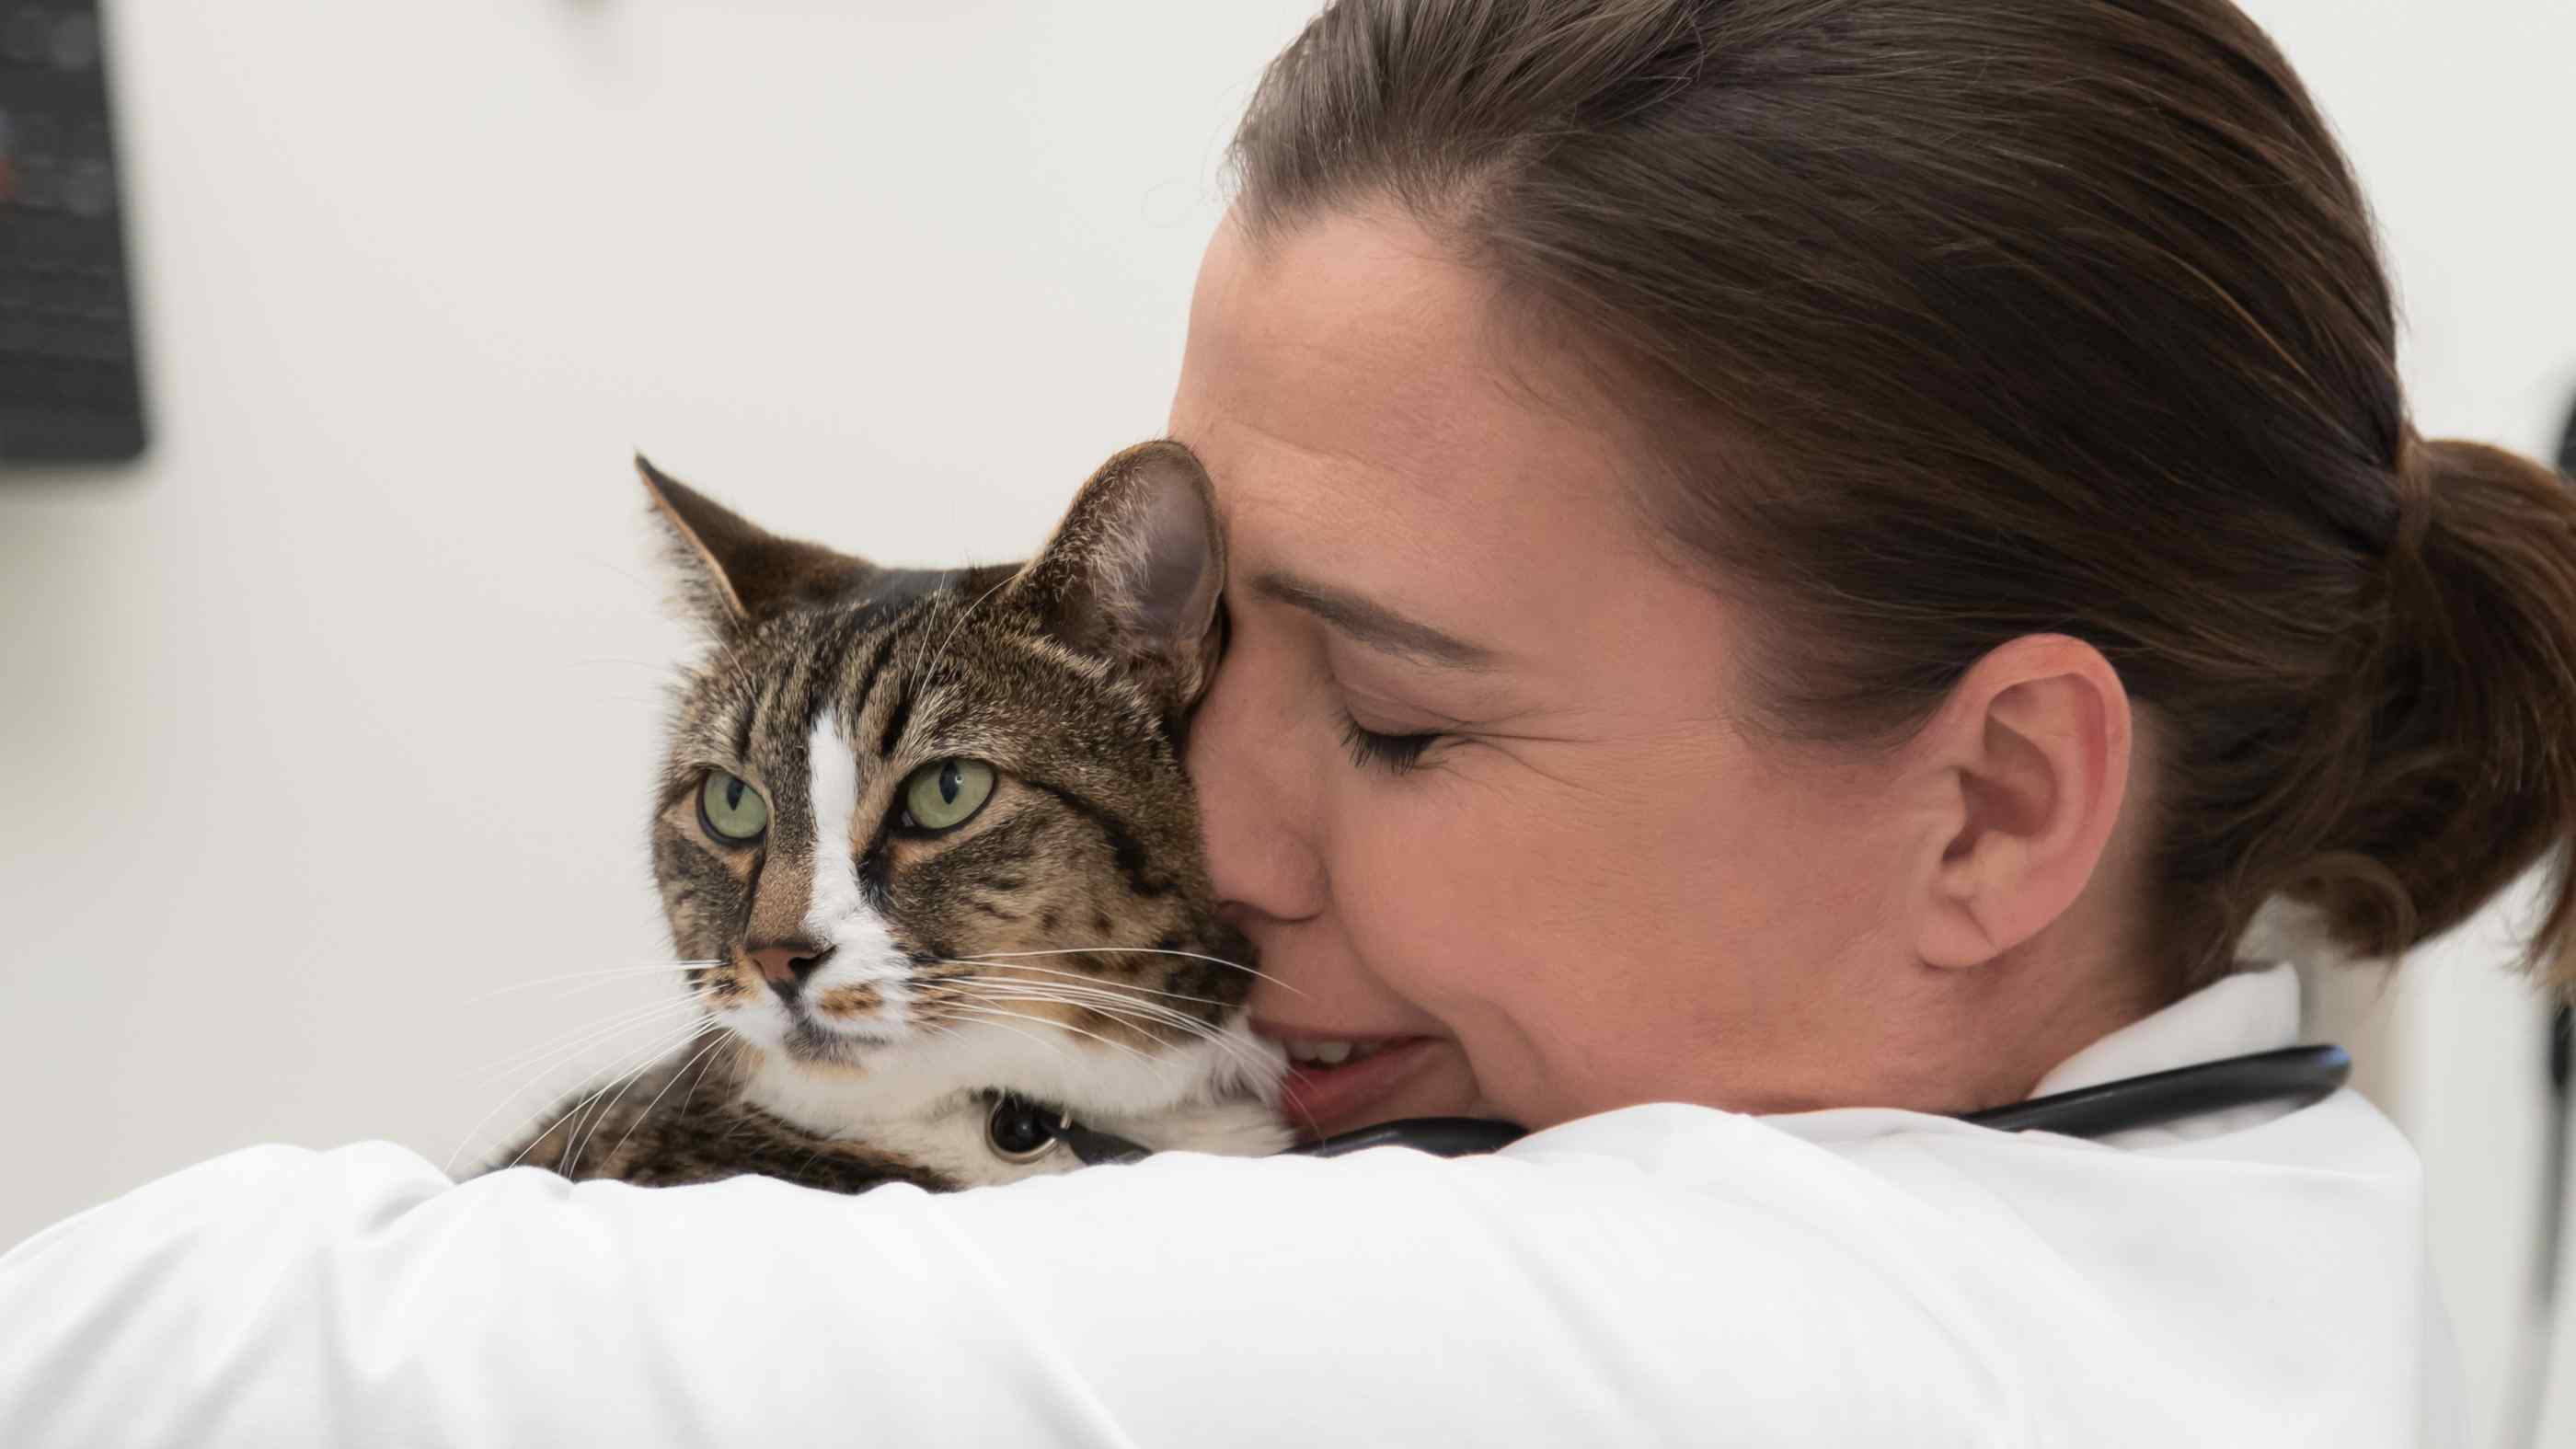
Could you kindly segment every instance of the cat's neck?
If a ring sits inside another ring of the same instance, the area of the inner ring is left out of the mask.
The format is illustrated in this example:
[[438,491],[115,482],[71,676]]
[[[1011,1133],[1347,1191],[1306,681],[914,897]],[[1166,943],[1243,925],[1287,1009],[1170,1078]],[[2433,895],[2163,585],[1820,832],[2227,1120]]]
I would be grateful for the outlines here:
[[1284,1066],[1277,1047],[1259,1040],[1239,1021],[1211,1036],[1149,1053],[1111,1043],[1010,1029],[997,1024],[968,1024],[941,1035],[873,1049],[865,1066],[806,1065],[767,1049],[748,1052],[738,1079],[744,1100],[805,1130],[826,1137],[860,1136],[876,1124],[917,1119],[952,1098],[982,1091],[1010,1091],[1077,1111],[1107,1127],[1118,1120],[1154,1117],[1177,1108],[1245,1098],[1274,1103]]
[[1006,1091],[1068,1109],[1087,1124],[1157,1149],[1258,1156],[1285,1148],[1290,1140],[1274,1109],[1281,1069],[1277,1051],[1238,1023],[1217,1036],[1150,1055],[1100,1044],[971,1027],[928,1041],[879,1049],[866,1068],[806,1065],[772,1051],[749,1051],[737,1072],[737,1099],[801,1132],[832,1140],[862,1142],[966,1185],[997,1182],[1072,1165],[1059,1162],[1036,1168],[1003,1165],[986,1145],[986,1118],[991,1092]]

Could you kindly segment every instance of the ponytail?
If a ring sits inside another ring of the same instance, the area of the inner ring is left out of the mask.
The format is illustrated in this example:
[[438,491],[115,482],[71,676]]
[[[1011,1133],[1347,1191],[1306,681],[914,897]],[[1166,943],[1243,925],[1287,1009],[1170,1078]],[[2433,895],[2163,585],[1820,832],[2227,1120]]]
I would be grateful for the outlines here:
[[2547,467],[2500,449],[2458,441],[2419,442],[2410,437],[2397,470],[2397,517],[2386,559],[2382,617],[2355,678],[2358,764],[2324,838],[2331,847],[2308,861],[2287,893],[2321,911],[2329,934],[2360,956],[2389,957],[2458,925],[2533,865],[2546,861],[2545,914],[2528,944],[2527,963],[2558,992],[2576,991],[2576,883],[2569,878],[2566,847],[2576,832],[2576,491]]

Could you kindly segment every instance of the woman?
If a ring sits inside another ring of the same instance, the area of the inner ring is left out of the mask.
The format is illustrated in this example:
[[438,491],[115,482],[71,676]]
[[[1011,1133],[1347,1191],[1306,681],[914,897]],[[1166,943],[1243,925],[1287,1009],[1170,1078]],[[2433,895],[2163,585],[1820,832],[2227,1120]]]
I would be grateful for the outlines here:
[[[1019,1442],[2454,1443],[2450,1350],[2425,1280],[2414,1158],[2361,1098],[2248,1106],[2098,1143],[1991,1132],[1936,1115],[2288,1044],[2297,1026],[2293,977],[2231,955],[2255,906],[2286,894],[2353,951],[2386,956],[2457,922],[2570,834],[2576,803],[2576,506],[2536,463],[2411,433],[2395,375],[2389,295],[2350,173],[2281,57],[2225,0],[1530,0],[1342,0],[1280,57],[1237,138],[1244,190],[1203,265],[1172,427],[1212,468],[1230,542],[1229,653],[1191,734],[1218,883],[1272,972],[1255,1012],[1302,1059],[1294,1101],[1324,1131],[1416,1114],[1485,1113],[1549,1129],[1492,1159],[1161,1160],[957,1197],[821,1197],[754,1180],[644,1195],[508,1173],[456,1189],[392,1148],[237,1154],[41,1236],[0,1268],[0,1320],[51,1329],[0,1338],[0,1442],[755,1442],[756,1437]],[[2571,894],[2561,880],[2532,951],[2562,986]]]

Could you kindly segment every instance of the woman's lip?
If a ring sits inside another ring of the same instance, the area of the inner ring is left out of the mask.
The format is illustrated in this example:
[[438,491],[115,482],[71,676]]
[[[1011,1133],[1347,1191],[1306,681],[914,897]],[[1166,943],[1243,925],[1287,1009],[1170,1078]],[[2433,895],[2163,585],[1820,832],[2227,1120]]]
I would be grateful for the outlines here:
[[1432,1060],[1436,1038],[1416,1037],[1312,1037],[1299,1039],[1386,1043],[1371,1055],[1336,1066],[1292,1062],[1282,1084],[1282,1107],[1292,1127],[1320,1138],[1382,1120],[1370,1114],[1372,1107],[1397,1091]]

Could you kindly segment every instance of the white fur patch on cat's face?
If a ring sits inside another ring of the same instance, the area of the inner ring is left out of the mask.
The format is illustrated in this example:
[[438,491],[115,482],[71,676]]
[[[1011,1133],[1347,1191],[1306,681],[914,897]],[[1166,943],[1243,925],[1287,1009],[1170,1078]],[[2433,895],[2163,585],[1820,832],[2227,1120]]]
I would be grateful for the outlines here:
[[[857,830],[859,787],[855,750],[840,734],[836,713],[823,716],[807,742],[812,835],[808,842],[811,888],[800,931],[808,942],[833,948],[831,957],[801,985],[796,1011],[765,990],[743,998],[716,1012],[728,1028],[756,1046],[777,1050],[800,1015],[820,1033],[872,1047],[914,1034],[911,963],[878,914],[864,900],[851,841],[868,833]],[[875,1007],[859,1013],[833,1013],[820,1008],[835,993],[856,986],[870,990]]]
[[827,713],[816,725],[807,745],[814,838],[811,843],[812,891],[803,927],[807,940],[834,948],[833,956],[804,984],[802,999],[817,1003],[838,987],[872,986],[883,1003],[878,1013],[854,1023],[816,1016],[822,1027],[873,1040],[906,1034],[910,1029],[910,960],[895,942],[882,917],[863,901],[852,841],[874,834],[857,828],[859,785],[854,747],[840,735],[836,714]]

